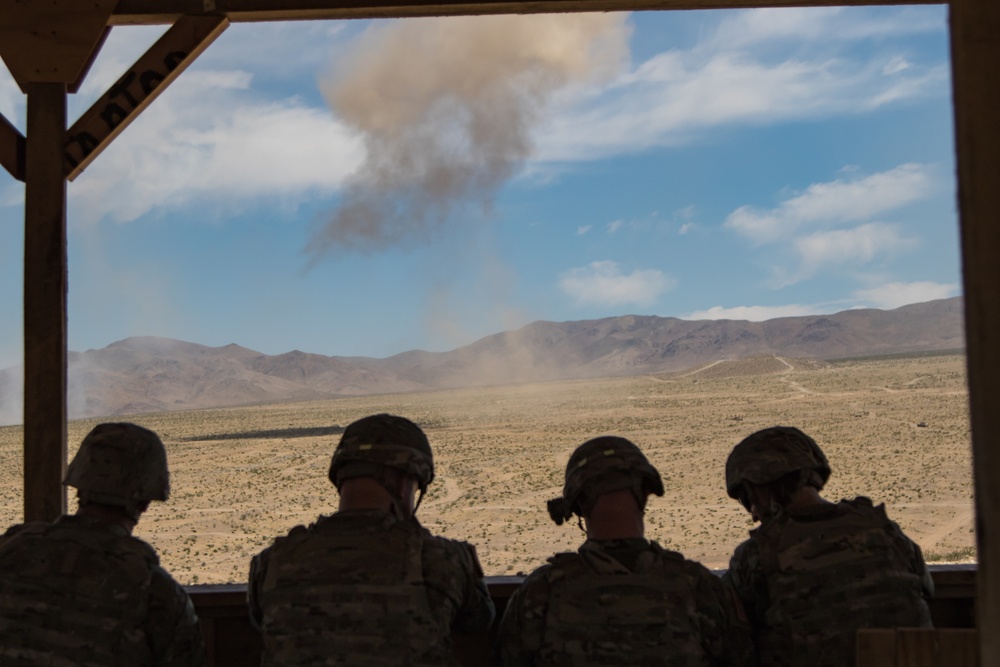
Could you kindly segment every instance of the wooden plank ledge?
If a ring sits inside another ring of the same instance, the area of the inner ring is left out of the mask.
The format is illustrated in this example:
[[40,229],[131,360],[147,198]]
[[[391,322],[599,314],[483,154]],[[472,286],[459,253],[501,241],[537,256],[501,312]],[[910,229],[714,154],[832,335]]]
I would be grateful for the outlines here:
[[327,0],[120,0],[110,19],[110,25],[170,24],[181,16],[213,13],[225,15],[232,22],[295,20],[505,14],[663,10],[740,9],[762,7],[848,6],[942,4],[931,0],[636,0],[537,0],[529,2],[499,2],[495,0],[459,0],[428,3],[417,0],[351,0],[335,2]]

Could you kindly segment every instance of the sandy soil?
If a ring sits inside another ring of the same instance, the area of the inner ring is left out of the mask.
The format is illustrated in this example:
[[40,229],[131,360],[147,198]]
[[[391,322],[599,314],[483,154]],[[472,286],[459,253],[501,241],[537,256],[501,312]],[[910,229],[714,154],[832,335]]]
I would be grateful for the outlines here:
[[[828,454],[834,473],[824,495],[832,499],[865,495],[886,504],[890,515],[923,547],[929,562],[953,562],[974,560],[974,531],[965,360],[960,356],[929,356],[903,359],[818,363],[785,358],[716,363],[685,374],[552,383],[137,416],[129,418],[159,432],[168,446],[173,493],[168,503],[155,503],[137,527],[137,534],[158,548],[164,565],[183,583],[244,582],[250,557],[293,526],[334,510],[338,498],[325,473],[338,437],[332,428],[382,410],[410,417],[425,428],[435,449],[438,476],[418,515],[431,530],[475,543],[487,574],[528,572],[555,551],[575,548],[584,538],[575,523],[556,527],[545,512],[545,501],[559,494],[569,453],[585,439],[606,433],[628,437],[641,446],[665,478],[666,496],[651,499],[647,516],[647,535],[711,567],[722,568],[751,525],[747,513],[724,493],[724,460],[734,444],[754,430],[776,424],[796,425],[814,436]],[[0,427],[0,524],[15,524],[21,517],[21,428]],[[70,424],[71,454],[95,420]]]

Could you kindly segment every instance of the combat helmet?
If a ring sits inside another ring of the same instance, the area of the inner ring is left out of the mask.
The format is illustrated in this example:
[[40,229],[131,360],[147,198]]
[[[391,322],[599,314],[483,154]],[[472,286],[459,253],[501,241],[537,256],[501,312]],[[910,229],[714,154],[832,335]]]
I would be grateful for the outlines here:
[[424,432],[413,422],[403,417],[382,413],[360,419],[350,424],[345,430],[331,460],[328,477],[339,490],[342,482],[348,478],[367,476],[383,481],[385,468],[395,469],[415,479],[421,492],[421,497],[434,478],[433,456],[429,442]]
[[166,501],[169,496],[169,475],[165,447],[155,432],[131,423],[102,423],[94,427],[82,442],[78,451],[68,467],[63,484],[78,489],[80,502],[90,502],[123,507],[133,519],[138,519],[141,506],[153,500]]
[[561,497],[548,501],[548,511],[553,520],[560,525],[573,514],[580,516],[589,515],[597,498],[602,494],[623,489],[631,490],[640,506],[644,508],[647,494],[661,496],[665,493],[661,476],[635,444],[625,438],[614,436],[603,436],[586,441],[574,451],[567,464],[563,493]]
[[827,459],[815,441],[799,429],[793,427],[775,426],[755,432],[735,446],[726,461],[726,484],[728,496],[740,500],[743,482],[750,482],[757,485],[766,485],[794,472],[806,472],[805,482],[820,491],[832,473]]

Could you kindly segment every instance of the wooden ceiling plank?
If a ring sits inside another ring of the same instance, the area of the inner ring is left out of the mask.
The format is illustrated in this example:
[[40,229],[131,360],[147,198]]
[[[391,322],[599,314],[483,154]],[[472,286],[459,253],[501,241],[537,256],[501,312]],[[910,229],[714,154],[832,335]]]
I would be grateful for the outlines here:
[[70,84],[78,80],[108,23],[117,0],[0,0],[0,55],[23,92],[27,92],[26,84],[46,82]]
[[205,0],[120,0],[110,19],[110,25],[169,24],[182,15],[193,15],[211,12],[225,15],[233,22],[328,19],[374,18],[492,14],[507,14],[686,9],[740,9],[762,7],[799,7],[946,4],[940,0],[538,0],[523,2],[499,2],[495,0],[463,0],[427,2],[415,0],[215,0],[206,7]]
[[16,180],[25,181],[25,138],[7,118],[0,114],[0,163]]
[[223,16],[183,16],[93,105],[80,117],[66,133],[65,146],[65,171],[68,179],[73,180],[174,80],[228,27],[229,21]]

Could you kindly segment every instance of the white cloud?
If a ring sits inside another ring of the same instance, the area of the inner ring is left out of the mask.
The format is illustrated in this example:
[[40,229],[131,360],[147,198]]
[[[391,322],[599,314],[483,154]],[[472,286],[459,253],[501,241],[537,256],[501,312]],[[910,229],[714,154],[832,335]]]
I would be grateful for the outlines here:
[[883,68],[883,73],[886,75],[893,75],[911,68],[913,66],[903,56],[895,56]]
[[844,179],[810,185],[803,194],[787,199],[773,209],[761,209],[751,206],[742,206],[731,213],[725,221],[725,225],[759,244],[784,240],[805,225],[825,225],[864,220],[904,206],[932,195],[935,191],[933,170],[929,165],[904,164],[888,171],[850,180]]
[[821,314],[823,311],[821,306],[813,305],[790,304],[779,306],[739,306],[727,308],[720,306],[715,306],[706,310],[696,311],[686,315],[681,315],[682,319],[691,320],[718,320],[722,319],[737,320],[762,321],[775,318]]
[[586,225],[582,226],[579,226],[576,231],[576,235],[584,235],[588,233],[591,229],[593,225]]
[[893,309],[904,305],[951,297],[960,293],[960,287],[956,284],[946,284],[927,281],[908,282],[896,282],[856,291],[854,297],[874,307],[882,309]]
[[913,249],[918,243],[915,239],[904,237],[897,225],[882,223],[869,223],[852,228],[817,232],[793,239],[790,244],[794,259],[785,266],[777,262],[771,262],[771,288],[781,288],[806,280],[821,272],[844,266],[858,267]]
[[[320,102],[313,77],[339,43],[334,37],[347,26],[341,22],[294,23],[232,26],[119,136],[69,187],[72,224],[91,224],[104,218],[128,222],[146,214],[196,202],[204,204],[207,217],[215,210],[247,207],[269,198],[296,205],[305,197],[330,195],[341,188],[346,177],[363,160],[363,145]],[[131,26],[113,29],[78,94],[68,97],[70,124],[131,66],[166,29],[162,27]],[[15,124],[23,121],[24,97],[6,69],[0,63],[0,111]],[[303,79],[316,95],[316,107],[297,97],[267,96],[263,91],[277,81],[295,90]],[[0,193],[0,207],[21,203],[24,195],[20,187],[5,187]],[[267,85],[256,83],[257,78],[267,79]],[[288,85],[290,75],[300,78]]]
[[579,305],[619,306],[628,305],[648,306],[656,302],[660,295],[674,287],[677,281],[657,269],[638,269],[625,275],[615,261],[594,261],[587,266],[572,269],[560,275],[559,286],[564,292],[575,299]]
[[855,308],[876,308],[885,310],[897,308],[905,305],[952,297],[960,294],[960,286],[956,284],[946,284],[927,281],[903,283],[897,282],[855,291],[849,299],[837,302],[836,306],[831,303],[809,304],[792,304],[773,306],[743,306],[727,307],[717,306],[679,316],[687,320],[715,320],[724,319],[735,320],[762,321],[778,318],[827,314]]
[[898,226],[884,223],[869,223],[854,228],[818,232],[796,239],[793,245],[803,265],[813,270],[832,264],[856,263],[865,264],[879,256],[889,254],[913,247],[915,241],[901,236]]
[[678,233],[680,235],[685,235],[696,227],[695,223],[685,223],[679,228]]
[[295,98],[276,101],[259,100],[250,90],[251,75],[240,71],[194,71],[185,73],[101,154],[69,188],[75,216],[85,223],[108,217],[127,222],[160,208],[198,201],[216,201],[228,206],[246,206],[263,197],[300,197],[312,193],[328,194],[337,190],[364,154],[357,139],[325,111],[307,106]]
[[781,42],[807,42],[814,46],[827,42],[848,42],[937,32],[942,28],[942,12],[935,9],[911,7],[899,9],[849,9],[841,7],[817,8],[760,8],[737,12],[727,12],[716,31],[707,41],[710,46],[731,48],[772,47]]
[[[795,120],[864,113],[905,100],[948,96],[949,68],[947,62],[909,64],[904,70],[897,67],[904,60],[897,54],[866,57],[856,47],[856,40],[883,40],[920,33],[947,32],[941,11],[895,9],[875,13],[850,9],[781,9],[726,14],[713,33],[689,50],[675,49],[657,54],[604,87],[593,87],[572,98],[565,98],[551,122],[535,135],[540,163],[592,159],[691,142],[711,128],[736,125],[773,125]],[[890,76],[885,63],[896,63]]]
[[623,220],[619,219],[612,222],[607,225],[607,230],[609,234],[613,234],[620,230],[624,224],[625,224]]

